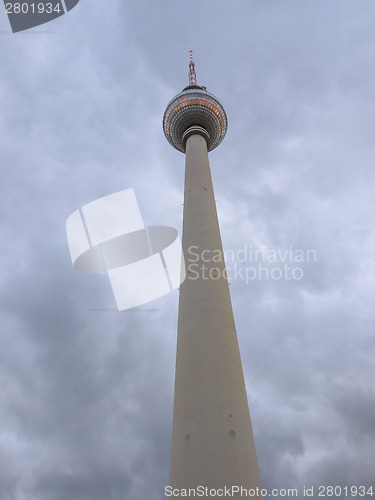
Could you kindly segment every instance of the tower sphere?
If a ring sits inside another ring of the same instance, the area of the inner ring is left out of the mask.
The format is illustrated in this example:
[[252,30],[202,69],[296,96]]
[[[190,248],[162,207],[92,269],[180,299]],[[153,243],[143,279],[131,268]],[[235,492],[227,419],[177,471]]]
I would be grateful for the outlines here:
[[164,133],[169,143],[176,149],[184,153],[186,141],[189,136],[194,133],[199,133],[206,138],[208,152],[214,149],[222,142],[227,130],[227,117],[223,107],[217,98],[208,92],[204,87],[193,84],[185,88],[170,101],[165,111],[163,119],[163,127]]

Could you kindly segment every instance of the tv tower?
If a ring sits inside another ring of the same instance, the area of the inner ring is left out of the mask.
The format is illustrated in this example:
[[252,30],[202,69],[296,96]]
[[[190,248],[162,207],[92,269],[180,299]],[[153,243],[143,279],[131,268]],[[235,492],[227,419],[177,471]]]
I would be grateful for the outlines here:
[[[170,478],[170,486],[177,490],[172,498],[180,498],[178,491],[193,489],[200,487],[217,490],[234,487],[232,498],[244,498],[236,488],[256,490],[255,498],[262,498],[260,476],[230,296],[210,170],[208,154],[221,143],[227,131],[227,116],[219,100],[196,82],[195,64],[190,50],[189,84],[168,103],[163,119],[163,129],[168,142],[179,151],[185,153],[185,177],[182,243],[186,267],[186,278],[180,288],[173,425]],[[207,493],[203,498],[213,498]]]

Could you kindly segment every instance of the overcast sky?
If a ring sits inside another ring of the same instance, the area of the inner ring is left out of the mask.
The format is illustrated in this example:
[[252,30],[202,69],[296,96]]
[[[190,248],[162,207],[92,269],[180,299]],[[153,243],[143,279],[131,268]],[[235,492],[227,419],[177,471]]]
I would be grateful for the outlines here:
[[[229,126],[225,140],[210,156],[224,249],[315,250],[317,261],[296,264],[304,270],[302,279],[231,279],[231,292],[262,479],[266,489],[326,485],[372,485],[375,459],[374,310],[375,57],[375,3],[371,0],[215,0],[167,1],[81,0],[77,7],[59,19],[29,31],[12,34],[4,9],[0,7],[0,110],[1,206],[0,435],[0,500],[162,500],[169,475],[177,319],[178,291],[134,310],[118,313],[107,276],[79,274],[71,265],[64,226],[68,216],[82,205],[122,189],[134,188],[146,225],[168,225],[181,229],[183,193],[184,156],[170,147],[163,135],[161,121],[167,102],[187,84],[189,48],[194,51],[198,81],[221,100],[228,114]],[[269,269],[282,263],[266,263]]]

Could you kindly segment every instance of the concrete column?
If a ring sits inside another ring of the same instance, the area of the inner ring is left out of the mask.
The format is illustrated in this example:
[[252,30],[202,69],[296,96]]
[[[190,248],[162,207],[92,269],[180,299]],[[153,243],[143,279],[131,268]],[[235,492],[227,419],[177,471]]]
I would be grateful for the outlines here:
[[[259,471],[240,356],[223,256],[222,246],[209,164],[206,140],[197,134],[189,137],[186,144],[185,187],[182,243],[187,267],[187,277],[180,290],[174,406],[170,485],[176,488],[195,488],[201,486],[215,489],[236,486],[247,488],[261,488]],[[246,496],[235,495],[231,497],[240,499]]]

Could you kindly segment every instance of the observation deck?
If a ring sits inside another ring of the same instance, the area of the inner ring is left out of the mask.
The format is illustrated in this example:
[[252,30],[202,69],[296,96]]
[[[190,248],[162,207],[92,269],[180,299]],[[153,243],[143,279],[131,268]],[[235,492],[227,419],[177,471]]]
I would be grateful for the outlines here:
[[185,153],[185,146],[187,138],[194,133],[199,133],[206,139],[208,152],[214,149],[222,142],[227,130],[227,117],[224,109],[220,102],[215,96],[208,92],[205,87],[194,84],[186,87],[169,102],[165,111],[163,119],[163,127],[164,133],[169,143],[176,149],[181,152]]

